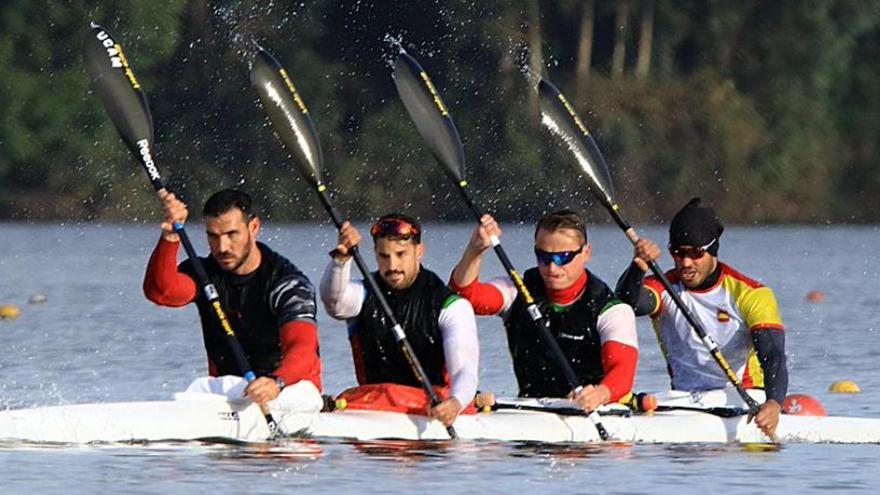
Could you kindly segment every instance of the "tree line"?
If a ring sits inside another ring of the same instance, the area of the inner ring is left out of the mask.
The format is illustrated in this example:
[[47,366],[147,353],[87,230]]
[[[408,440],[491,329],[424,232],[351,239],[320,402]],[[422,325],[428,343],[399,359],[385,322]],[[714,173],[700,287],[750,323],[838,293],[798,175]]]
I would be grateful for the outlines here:
[[82,59],[82,43],[92,19],[119,37],[150,102],[156,129],[156,162],[172,187],[197,208],[214,189],[237,186],[252,192],[269,218],[281,221],[324,220],[317,199],[292,168],[266,120],[246,76],[254,42],[266,47],[283,63],[311,111],[323,145],[328,177],[341,210],[363,218],[402,209],[428,220],[461,220],[469,216],[423,144],[398,98],[390,74],[398,42],[420,61],[445,99],[464,142],[470,182],[487,208],[505,220],[528,220],[554,207],[571,206],[587,211],[592,220],[604,221],[567,155],[541,125],[530,71],[552,80],[574,104],[608,159],[619,201],[635,222],[663,222],[692,196],[703,196],[729,222],[877,222],[880,184],[875,160],[880,132],[880,0],[770,2],[755,0],[511,0],[503,2],[344,0],[287,1],[117,0],[5,1],[0,10],[0,163],[0,218],[24,220],[61,219],[155,220],[157,204],[141,170],[134,164],[90,90]]

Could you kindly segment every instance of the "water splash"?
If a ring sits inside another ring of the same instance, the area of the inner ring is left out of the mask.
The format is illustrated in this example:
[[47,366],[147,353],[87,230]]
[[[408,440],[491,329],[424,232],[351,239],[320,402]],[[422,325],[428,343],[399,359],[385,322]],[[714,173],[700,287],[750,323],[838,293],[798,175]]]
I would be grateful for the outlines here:
[[248,63],[250,70],[254,54],[259,46],[259,42],[268,35],[274,39],[277,33],[290,31],[290,26],[299,16],[304,3],[280,6],[271,0],[267,2],[236,2],[232,5],[213,5],[212,10],[214,15],[220,22],[215,25],[214,32],[215,36],[226,41],[229,46],[229,51]]
[[526,80],[529,88],[536,91],[539,83],[542,78],[543,68],[533,68],[530,63],[531,53],[530,48],[525,40],[519,40],[509,49],[520,72]]
[[401,31],[396,34],[388,33],[384,34],[383,41],[387,47],[387,51],[383,50],[381,58],[387,67],[391,70],[393,70],[395,61],[399,53],[405,53],[406,51],[404,47],[404,35]]

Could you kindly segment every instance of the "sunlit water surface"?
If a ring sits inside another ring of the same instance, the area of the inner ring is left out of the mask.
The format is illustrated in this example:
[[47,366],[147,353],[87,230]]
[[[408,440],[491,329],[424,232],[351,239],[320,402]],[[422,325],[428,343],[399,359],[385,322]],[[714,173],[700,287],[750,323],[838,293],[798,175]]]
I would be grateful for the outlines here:
[[[849,490],[876,487],[879,446],[792,445],[773,452],[752,452],[737,446],[659,445],[566,446],[475,442],[441,443],[385,442],[287,442],[270,445],[166,444],[132,446],[32,447],[0,445],[0,484],[6,493],[41,492],[204,492],[210,489],[226,492],[277,493],[294,489],[372,492],[508,492],[533,488],[568,493],[685,493],[725,490],[752,492],[786,489]],[[23,314],[15,321],[0,320],[0,375],[0,409],[77,403],[167,399],[207,369],[195,308],[173,309],[156,307],[143,298],[141,285],[144,267],[158,236],[152,225],[46,225],[0,224],[0,304],[18,304]],[[786,326],[791,390],[818,397],[832,415],[880,416],[880,378],[876,371],[880,346],[880,286],[876,250],[880,235],[877,227],[729,227],[721,241],[721,258],[775,290]],[[265,225],[262,238],[297,264],[317,284],[335,237],[329,225]],[[500,322],[493,318],[480,319],[480,388],[515,394],[515,384]],[[319,325],[326,392],[337,392],[353,383],[354,375],[344,326],[320,311]],[[594,253],[588,267],[612,285],[632,255],[623,234],[611,227],[595,227],[590,233]],[[471,226],[440,224],[426,226],[426,266],[446,278],[459,256]],[[648,321],[639,321],[641,355],[636,390],[658,390],[667,385],[665,368]],[[531,226],[506,226],[503,241],[512,261],[522,270],[531,265]],[[828,384],[837,379],[854,379],[862,388],[861,395],[828,394]],[[206,253],[204,238],[195,224],[190,227],[199,252]],[[643,233],[665,245],[665,230],[647,227]],[[809,290],[821,290],[827,299],[813,305],[804,298]],[[487,260],[485,278],[502,273],[496,260]],[[45,304],[27,304],[33,294],[45,294]],[[667,256],[660,265],[671,266]]]

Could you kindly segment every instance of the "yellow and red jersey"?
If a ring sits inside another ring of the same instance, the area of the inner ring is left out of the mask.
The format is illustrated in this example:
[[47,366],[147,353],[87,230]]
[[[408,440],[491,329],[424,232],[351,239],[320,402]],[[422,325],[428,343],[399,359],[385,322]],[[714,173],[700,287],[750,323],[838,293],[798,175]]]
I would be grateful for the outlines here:
[[[765,330],[784,331],[775,296],[771,289],[749,278],[723,263],[719,263],[721,272],[717,283],[705,290],[691,290],[684,287],[673,270],[666,274],[682,301],[703,326],[707,334],[717,342],[721,351],[746,388],[763,388],[764,378],[750,332]],[[658,340],[667,362],[673,389],[694,391],[723,388],[729,385],[727,378],[667,292],[655,277],[645,279],[645,287],[654,293],[657,303],[651,315]]]

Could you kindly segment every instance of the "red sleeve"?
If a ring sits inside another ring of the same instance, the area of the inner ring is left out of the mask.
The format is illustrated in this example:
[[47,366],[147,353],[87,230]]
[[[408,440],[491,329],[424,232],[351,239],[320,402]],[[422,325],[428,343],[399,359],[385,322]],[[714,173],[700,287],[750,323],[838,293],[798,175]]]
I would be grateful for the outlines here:
[[321,379],[321,363],[318,354],[318,338],[316,325],[310,321],[299,320],[286,323],[279,329],[282,357],[280,366],[273,373],[284,380],[286,384],[293,384],[302,380],[310,380],[320,392],[322,388]]
[[[653,293],[655,300],[655,305],[650,314],[651,317],[657,317],[663,309],[663,298],[662,296],[665,289],[659,279],[654,276],[648,276],[644,282],[644,288],[645,288]],[[667,272],[667,279],[670,279],[671,273]]]
[[179,242],[169,242],[160,237],[159,242],[153,252],[148,265],[143,284],[143,289],[146,296],[150,301],[163,306],[178,307],[186,305],[196,297],[196,285],[194,280],[189,276],[177,270],[177,257]]
[[465,286],[458,286],[450,275],[449,287],[453,290],[469,301],[473,307],[475,314],[480,315],[497,315],[503,309],[504,303],[503,295],[499,289],[493,285],[488,283],[482,283],[477,279]]
[[634,381],[638,357],[638,349],[616,341],[608,341],[602,345],[601,352],[603,368],[605,375],[601,383],[607,386],[611,393],[610,402],[615,402],[631,391]]

